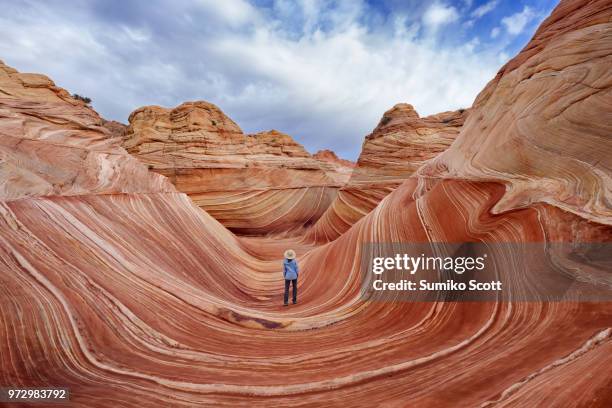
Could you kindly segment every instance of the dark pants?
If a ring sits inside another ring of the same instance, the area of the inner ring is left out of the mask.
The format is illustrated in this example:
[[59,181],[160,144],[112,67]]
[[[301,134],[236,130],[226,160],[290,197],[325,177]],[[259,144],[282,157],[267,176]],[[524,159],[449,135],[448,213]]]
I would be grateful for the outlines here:
[[297,279],[292,279],[294,280],[285,280],[284,302],[284,304],[288,304],[289,289],[290,283],[292,283],[293,287],[292,297],[294,305],[297,301]]

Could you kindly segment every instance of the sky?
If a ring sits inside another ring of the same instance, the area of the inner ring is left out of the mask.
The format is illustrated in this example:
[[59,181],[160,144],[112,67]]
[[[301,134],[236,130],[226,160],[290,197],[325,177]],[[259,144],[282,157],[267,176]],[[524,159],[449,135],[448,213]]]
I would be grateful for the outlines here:
[[105,118],[126,123],[130,112],[143,105],[176,106],[185,101],[205,100],[216,104],[247,133],[276,129],[289,134],[311,152],[328,147],[344,158],[357,159],[365,136],[372,131],[385,111],[400,102],[411,103],[421,116],[468,107],[499,68],[525,46],[543,19],[548,16],[557,3],[553,0],[465,0],[445,1],[387,0],[375,1],[357,0],[337,1],[309,0],[238,0],[148,1],[68,0],[26,1],[0,0],[0,60],[22,72],[43,73],[71,92],[90,97],[94,108]]

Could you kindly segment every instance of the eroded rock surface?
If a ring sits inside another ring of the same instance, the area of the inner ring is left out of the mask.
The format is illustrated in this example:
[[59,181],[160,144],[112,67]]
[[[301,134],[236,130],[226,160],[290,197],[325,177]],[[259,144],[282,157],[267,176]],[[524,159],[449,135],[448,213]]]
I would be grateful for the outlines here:
[[298,230],[315,222],[335,198],[337,191],[346,181],[352,171],[341,163],[332,163],[314,158],[303,147],[286,134],[273,130],[250,135],[244,134],[238,125],[213,104],[201,101],[185,103],[173,109],[151,106],[140,108],[131,114],[124,144],[125,148],[152,170],[168,177],[179,190],[185,192],[200,206],[233,231],[245,234],[258,234]]
[[416,170],[426,161],[435,157],[449,147],[460,131],[469,110],[446,112],[421,118],[411,105],[402,103],[385,112],[378,125],[370,135],[366,136],[360,156],[347,184],[339,190],[338,196],[317,223],[308,233],[307,238],[320,242],[327,242],[335,239],[350,228],[353,224],[377,206],[380,201],[409,177],[413,176]]
[[538,202],[548,203],[594,221],[608,223],[611,217],[612,189],[612,147],[610,143],[612,132],[612,37],[610,26],[610,3],[603,1],[584,2],[568,1],[560,4],[552,15],[540,27],[532,40],[519,55],[507,63],[479,95],[459,137],[453,146],[419,172],[426,176],[502,182],[506,186],[507,192],[492,210],[497,213],[525,207]]
[[[402,162],[411,174],[335,239],[325,244],[299,243],[299,238],[238,238],[156,172],[169,170],[168,157],[159,153],[165,139],[180,144],[194,132],[219,134],[210,123],[201,122],[208,114],[178,110],[176,120],[164,119],[140,134],[142,151],[156,173],[123,151],[95,113],[42,76],[22,74],[0,65],[0,170],[0,385],[70,387],[70,407],[312,406],[417,406],[422,407],[489,406],[611,406],[609,366],[612,362],[612,302],[558,302],[375,302],[361,297],[361,257],[366,243],[460,242],[537,244],[545,258],[549,242],[612,243],[609,191],[611,141],[601,134],[609,123],[608,74],[599,64],[609,59],[612,10],[608,1],[563,0],[522,53],[508,63],[479,97],[455,141],[447,151],[417,170]],[[227,169],[255,177],[252,167],[241,167],[224,155],[227,145],[200,144],[171,151],[179,164],[211,164],[212,171],[229,162]],[[299,304],[282,308],[282,283],[279,278],[283,248],[296,245],[301,268]],[[567,276],[580,290],[610,288],[610,268],[594,271],[580,267]],[[505,253],[512,279],[527,290],[539,280],[520,264],[520,253]],[[365,148],[362,163],[376,171],[376,154],[368,154],[394,144],[394,136]],[[237,125],[224,121],[228,139],[247,149]],[[382,168],[383,182],[404,177]],[[148,115],[167,117],[147,107],[139,120],[146,121]],[[191,154],[192,149],[206,149],[206,161]],[[410,110],[401,108],[403,120],[416,121]],[[547,71],[540,57],[552,50]],[[496,158],[496,162],[480,155],[481,148]],[[589,76],[599,72],[602,83]],[[260,182],[273,184],[273,177]]]
[[0,62],[0,142],[1,165],[0,178],[0,198],[5,200],[37,196],[175,191],[173,186],[165,178],[149,172],[146,167],[130,156],[120,145],[122,139],[114,137],[104,126],[104,122],[96,112],[79,100],[73,99],[67,91],[57,87],[47,76],[36,74],[22,74]]

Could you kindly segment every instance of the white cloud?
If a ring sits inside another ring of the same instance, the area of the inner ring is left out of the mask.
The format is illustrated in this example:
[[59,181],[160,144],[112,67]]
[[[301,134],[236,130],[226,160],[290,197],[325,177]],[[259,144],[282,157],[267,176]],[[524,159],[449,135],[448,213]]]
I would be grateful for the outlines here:
[[256,19],[258,15],[257,10],[247,2],[243,0],[225,0],[221,1],[213,0],[199,0],[197,4],[204,10],[225,22],[233,26],[241,25]]
[[491,30],[490,37],[494,39],[498,37],[500,33],[501,29],[499,27],[495,27]]
[[151,37],[150,33],[144,30],[138,29],[133,28],[124,26],[123,30],[128,37],[133,41],[138,42],[145,42],[149,41]]
[[526,25],[530,22],[536,17],[536,13],[529,6],[525,6],[523,10],[510,16],[506,17],[502,19],[502,23],[506,28],[507,32],[513,35],[519,34],[525,29]]
[[470,19],[463,22],[462,27],[469,29],[473,27],[475,23],[475,21],[474,19]]
[[440,26],[456,21],[459,17],[457,10],[452,6],[447,6],[443,4],[439,3],[434,3],[426,10],[423,16],[423,21],[424,25],[433,29],[436,29]]
[[[422,116],[470,106],[474,98],[499,69],[499,50],[483,49],[476,38],[458,45],[442,43],[439,37],[445,25],[459,18],[456,9],[440,4],[430,7],[425,14],[411,19],[398,15],[388,24],[366,26],[362,18],[368,12],[367,5],[355,2],[330,10],[322,5],[305,9],[297,6],[287,17],[300,13],[300,23],[281,21],[240,1],[237,9],[211,10],[208,3],[168,2],[165,9],[145,14],[144,8],[132,22],[122,13],[120,17],[94,15],[87,2],[64,10],[38,3],[25,13],[16,2],[0,18],[0,59],[22,71],[45,73],[68,90],[91,97],[95,108],[106,118],[125,121],[130,112],[143,105],[175,106],[186,100],[205,99],[217,104],[247,132],[276,128],[290,134],[312,151],[327,147],[354,159],[359,152],[364,136],[376,126],[383,112],[398,102],[412,103]],[[420,30],[420,23],[426,24],[428,29]],[[326,25],[331,26],[330,30],[320,29]]]
[[480,18],[487,14],[488,13],[494,10],[498,3],[498,0],[492,0],[487,3],[483,4],[475,9],[471,14],[472,17],[476,18]]

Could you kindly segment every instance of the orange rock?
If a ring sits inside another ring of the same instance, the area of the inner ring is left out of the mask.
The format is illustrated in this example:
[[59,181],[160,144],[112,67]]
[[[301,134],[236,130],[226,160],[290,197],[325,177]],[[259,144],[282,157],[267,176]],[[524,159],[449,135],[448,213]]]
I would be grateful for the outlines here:
[[96,112],[80,101],[73,99],[67,91],[57,87],[47,76],[35,74],[21,74],[0,62],[0,109],[2,122],[0,140],[0,151],[2,155],[2,170],[0,174],[0,199],[11,200],[26,197],[56,195],[103,194],[118,193],[175,191],[172,185],[164,178],[148,172],[146,167],[133,158],[120,147],[120,139],[113,138]]
[[102,120],[102,126],[106,128],[110,132],[113,137],[121,138],[122,140],[125,136],[125,133],[127,129],[126,125],[117,121],[110,121],[103,119]]
[[[359,165],[374,172],[356,175],[355,199],[377,201],[367,183],[386,185],[393,190],[331,241],[319,246],[300,237],[237,237],[159,174],[149,170],[123,150],[95,112],[40,77],[24,76],[0,64],[0,384],[34,387],[63,385],[71,388],[70,405],[86,407],[303,406],[445,407],[466,406],[611,406],[609,367],[612,361],[612,302],[544,301],[522,302],[377,302],[362,296],[362,257],[369,246],[382,243],[465,242],[532,244],[548,259],[551,241],[612,243],[607,157],[612,143],[601,135],[610,112],[607,72],[599,64],[609,59],[612,7],[605,1],[563,0],[530,43],[482,93],[450,148],[429,162],[418,128],[434,141],[455,137],[460,120],[457,114],[445,114],[427,124],[404,105],[368,139]],[[230,189],[217,180],[220,163],[228,164],[228,184],[246,185],[239,177],[250,177],[267,192],[275,185],[286,185],[307,170],[300,166],[312,163],[314,173],[324,172],[313,157],[298,157],[300,148],[292,146],[286,155],[264,134],[266,147],[247,140],[231,121],[223,122],[223,131],[213,130],[203,120],[212,116],[226,120],[209,106],[179,108],[173,120],[163,108],[145,108],[137,120],[144,128],[128,138],[159,173],[175,163],[210,167],[185,167],[186,173],[207,169],[220,188],[220,207],[227,208]],[[570,296],[594,289],[609,292],[610,272],[606,264],[554,253],[561,278],[572,284]],[[301,270],[298,305],[282,308],[281,249],[296,247]],[[501,251],[505,271],[526,292],[543,282],[516,252]],[[415,146],[401,154],[424,163],[414,172],[412,163],[390,161],[389,169],[377,155],[393,155],[395,144]],[[272,209],[279,197],[303,209],[303,197],[269,196]],[[297,161],[294,174],[275,171]],[[165,141],[175,148],[169,156],[162,151]],[[451,116],[458,126],[443,124]],[[255,144],[266,153],[249,151]],[[206,151],[201,160],[193,151]]]
[[152,170],[168,177],[180,191],[186,192],[197,204],[230,229],[243,234],[264,234],[278,232],[296,231],[315,222],[332,202],[338,190],[350,176],[350,169],[313,158],[303,147],[289,136],[276,130],[246,136],[239,127],[216,106],[207,102],[186,102],[174,109],[151,106],[140,108],[130,115],[124,147]]
[[328,149],[323,149],[325,150],[320,150],[313,155],[314,158],[318,160],[323,161],[329,162],[333,164],[337,164],[344,167],[351,168],[355,167],[355,163],[344,159],[340,159],[333,151]]
[[398,104],[384,114],[379,124],[370,135],[366,136],[361,153],[348,183],[339,190],[338,197],[308,233],[306,238],[319,242],[326,242],[337,238],[372,209],[387,195],[413,174],[426,161],[435,157],[449,147],[459,132],[470,111],[465,109],[453,112],[446,112],[421,118],[410,104]]
[[612,217],[612,179],[609,171],[612,166],[612,145],[609,141],[612,130],[611,94],[612,90],[612,39],[610,35],[610,1],[564,1],[542,24],[529,44],[514,58],[505,65],[475,100],[472,111],[455,143],[447,151],[423,168],[419,173],[425,176],[501,182],[506,186],[506,193],[492,210],[499,213],[540,203],[547,203],[599,223],[609,223]]

